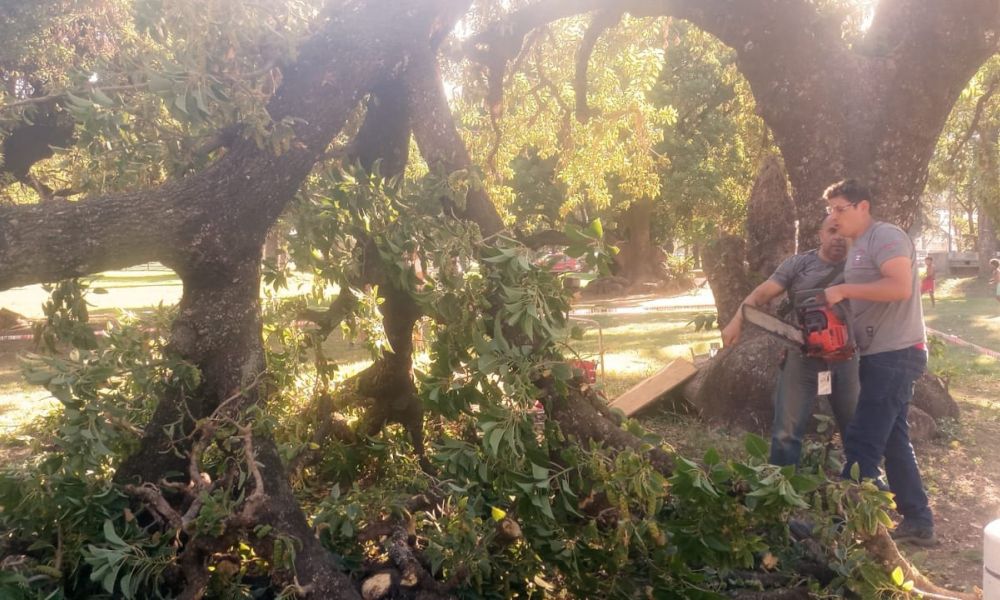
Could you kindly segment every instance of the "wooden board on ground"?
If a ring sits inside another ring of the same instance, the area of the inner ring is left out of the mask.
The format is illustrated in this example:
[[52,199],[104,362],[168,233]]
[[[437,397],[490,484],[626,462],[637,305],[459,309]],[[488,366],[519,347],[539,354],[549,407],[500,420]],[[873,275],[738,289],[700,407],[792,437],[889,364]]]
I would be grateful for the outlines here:
[[618,397],[610,404],[610,408],[619,409],[627,416],[631,416],[652,403],[685,381],[697,372],[698,368],[689,361],[681,358],[672,361],[659,371],[636,385]]

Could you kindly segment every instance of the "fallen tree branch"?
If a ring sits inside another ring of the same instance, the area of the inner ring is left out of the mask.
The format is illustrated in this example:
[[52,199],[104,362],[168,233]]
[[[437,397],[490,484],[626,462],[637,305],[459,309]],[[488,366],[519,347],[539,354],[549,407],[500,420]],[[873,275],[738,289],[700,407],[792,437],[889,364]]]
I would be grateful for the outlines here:
[[914,585],[913,593],[938,600],[981,600],[982,596],[981,590],[971,593],[954,592],[941,587],[935,584],[925,576],[901,554],[885,526],[879,524],[875,533],[869,536],[862,541],[867,552],[889,573],[897,567],[902,568],[904,580],[912,580]]

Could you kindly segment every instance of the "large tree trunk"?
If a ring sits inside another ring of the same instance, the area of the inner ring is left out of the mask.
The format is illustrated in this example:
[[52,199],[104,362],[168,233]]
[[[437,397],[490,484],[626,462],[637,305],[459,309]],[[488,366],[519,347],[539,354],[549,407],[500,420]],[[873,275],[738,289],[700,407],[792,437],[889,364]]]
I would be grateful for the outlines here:
[[654,279],[657,273],[657,261],[661,253],[652,245],[651,224],[653,208],[653,201],[649,198],[642,198],[631,203],[622,215],[620,223],[625,234],[626,238],[616,262],[620,259],[621,269],[620,275],[625,278],[632,284],[636,284]]
[[754,287],[746,266],[746,244],[743,239],[732,235],[725,235],[710,243],[704,250],[703,259],[703,268],[712,291],[718,313],[717,323],[727,324],[733,317],[744,299]]
[[763,162],[756,179],[747,206],[747,235],[748,249],[747,262],[753,278],[764,279],[770,276],[782,262],[795,251],[796,223],[790,216],[795,214],[795,206],[788,192],[788,182],[778,158],[769,155]]

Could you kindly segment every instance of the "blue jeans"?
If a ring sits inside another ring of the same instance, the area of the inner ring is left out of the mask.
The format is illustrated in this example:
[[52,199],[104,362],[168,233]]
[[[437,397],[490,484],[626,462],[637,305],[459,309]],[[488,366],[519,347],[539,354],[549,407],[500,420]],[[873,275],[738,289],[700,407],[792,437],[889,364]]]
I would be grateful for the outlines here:
[[898,512],[917,526],[933,526],[933,518],[909,437],[907,415],[915,382],[926,369],[927,355],[925,350],[911,347],[905,349],[874,354],[860,357],[860,377],[861,389],[857,409],[844,438],[846,462],[842,476],[849,477],[852,464],[858,463],[861,478],[878,479],[880,462],[885,458],[885,470],[890,490],[894,493]]
[[814,411],[818,388],[818,372],[831,370],[832,393],[828,397],[838,428],[843,435],[852,416],[857,402],[859,388],[857,356],[847,361],[829,364],[819,359],[805,357],[797,351],[789,350],[781,369],[779,381],[774,393],[774,418],[769,462],[776,465],[797,465],[800,459],[802,440]]

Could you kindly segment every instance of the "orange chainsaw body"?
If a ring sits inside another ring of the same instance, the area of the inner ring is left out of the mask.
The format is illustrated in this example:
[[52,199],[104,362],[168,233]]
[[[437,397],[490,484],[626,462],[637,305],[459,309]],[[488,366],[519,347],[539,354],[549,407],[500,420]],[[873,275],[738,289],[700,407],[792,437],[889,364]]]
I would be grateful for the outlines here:
[[845,320],[840,314],[843,309],[839,306],[832,307],[827,304],[821,290],[812,290],[797,295],[796,310],[799,321],[804,331],[805,344],[802,351],[806,356],[824,359],[833,362],[848,360],[853,356],[855,349],[850,330]]

